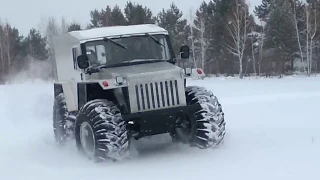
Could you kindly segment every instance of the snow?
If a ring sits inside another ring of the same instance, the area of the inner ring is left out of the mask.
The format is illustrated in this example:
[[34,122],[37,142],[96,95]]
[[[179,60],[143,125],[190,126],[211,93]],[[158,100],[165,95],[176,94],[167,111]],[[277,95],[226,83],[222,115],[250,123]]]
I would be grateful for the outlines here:
[[220,148],[203,150],[182,145],[171,144],[169,136],[164,135],[147,138],[134,142],[132,149],[134,153],[131,159],[116,163],[94,164],[78,154],[74,144],[61,149],[57,148],[54,144],[52,129],[52,100],[53,92],[51,83],[44,83],[12,85],[0,86],[0,119],[1,123],[0,132],[0,179],[23,180],[54,180],[58,179],[73,180],[137,179],[170,180],[211,180],[215,179],[224,180],[244,179],[249,180],[295,180],[308,179],[313,180],[320,179],[320,124],[319,115],[320,93],[320,77],[290,77],[281,79],[257,79],[253,78],[241,80],[234,78],[214,78],[202,80],[190,80],[187,85],[202,85],[212,90],[222,103],[227,124],[227,132],[224,144]]
[[164,29],[154,24],[138,24],[140,25],[120,26],[114,26],[95,28],[86,30],[74,31],[68,33],[73,36],[79,40],[80,41],[98,38],[127,35],[136,34],[143,34],[147,33],[152,34],[156,33],[161,34],[168,34],[167,30]]

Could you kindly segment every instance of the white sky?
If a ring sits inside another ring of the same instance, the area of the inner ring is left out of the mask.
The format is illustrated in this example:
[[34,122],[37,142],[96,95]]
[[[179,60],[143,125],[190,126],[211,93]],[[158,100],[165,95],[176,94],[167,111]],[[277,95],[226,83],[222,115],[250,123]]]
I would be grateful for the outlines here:
[[[66,20],[70,22],[74,20],[84,26],[90,21],[90,11],[96,8],[100,10],[108,5],[113,6],[117,3],[123,10],[125,3],[126,5],[127,0],[50,0],[46,1],[42,0],[7,0],[1,4],[0,9],[0,17],[2,21],[8,21],[12,25],[19,29],[20,33],[26,35],[32,27],[39,28],[41,18],[44,18],[49,16],[53,16],[59,19],[64,16]],[[201,5],[202,0],[132,0],[130,1],[134,2],[139,3],[150,8],[155,15],[163,8],[167,9],[172,2],[173,2],[186,14],[191,7],[195,10]],[[260,4],[261,0],[246,0],[250,3],[251,11],[256,6]]]

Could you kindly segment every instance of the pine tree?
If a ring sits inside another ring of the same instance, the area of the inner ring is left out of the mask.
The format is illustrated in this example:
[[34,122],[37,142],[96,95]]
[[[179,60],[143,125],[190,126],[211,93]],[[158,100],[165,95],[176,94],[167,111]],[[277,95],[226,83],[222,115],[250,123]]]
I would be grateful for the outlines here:
[[266,21],[268,18],[270,12],[270,8],[272,1],[273,0],[262,0],[261,5],[255,7],[255,8],[254,12],[258,18],[264,21]]
[[111,7],[109,5],[104,9],[102,9],[100,13],[101,21],[101,26],[104,27],[108,26],[112,26],[113,24],[111,16],[111,11],[112,13]]
[[72,23],[68,28],[68,32],[73,31],[81,30],[81,28],[80,24],[76,23]]
[[172,39],[172,43],[174,51],[177,57],[179,53],[180,46],[187,43],[187,38],[184,33],[187,24],[187,20],[182,18],[183,14],[177,6],[173,3],[170,6],[170,8],[166,10],[164,8],[158,15],[158,21],[157,21],[159,26],[164,28],[168,30],[169,34]]
[[139,4],[132,3],[130,0],[126,5],[124,9],[124,13],[127,20],[127,23],[130,25],[143,24],[151,24],[155,23],[155,16],[154,18],[152,12],[150,9]]
[[127,23],[127,22],[123,13],[117,4],[113,9],[111,13],[111,20],[113,25],[126,25]]
[[278,64],[280,68],[279,71],[284,72],[284,63],[291,60],[291,55],[298,50],[297,47],[296,35],[293,17],[292,10],[289,0],[284,0],[282,1],[274,1],[270,9],[270,14],[266,27],[266,47],[276,49],[282,57],[278,57]]
[[24,48],[22,42],[23,36],[19,35],[19,30],[11,26],[11,25],[7,23],[5,24],[0,24],[0,71],[0,76],[4,77],[4,76],[9,74],[13,69],[19,69],[22,65],[23,67],[22,57],[25,53]]
[[40,33],[40,32],[33,28],[33,29],[30,30],[29,35],[25,38],[23,42],[25,45],[28,55],[29,55],[34,58],[40,60],[46,60],[48,57],[48,51],[46,48],[46,38],[43,38]]
[[102,17],[101,19],[101,13],[96,9],[90,12],[91,19],[90,20],[91,23],[88,25],[88,28],[99,27],[103,26],[102,25],[101,21]]

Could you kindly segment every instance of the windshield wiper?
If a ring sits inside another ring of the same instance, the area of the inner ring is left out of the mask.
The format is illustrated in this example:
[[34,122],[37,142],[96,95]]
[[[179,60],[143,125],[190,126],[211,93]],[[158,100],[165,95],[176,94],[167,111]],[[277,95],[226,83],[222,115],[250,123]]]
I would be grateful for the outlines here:
[[164,62],[164,60],[152,59],[133,59],[135,60],[130,60],[119,63],[108,65],[102,65],[97,67],[97,69],[102,69],[114,67],[119,67],[125,65],[129,65],[139,63],[145,62],[147,63],[160,62]]
[[[143,62],[154,61],[158,61],[158,60],[159,59],[132,59],[134,60],[130,60],[122,62],[122,63],[126,63],[139,62]],[[161,61],[163,60],[159,60],[160,61]]]
[[103,40],[105,41],[109,41],[118,46],[124,49],[127,49],[127,47],[126,47],[121,44],[114,41],[113,40],[106,37],[104,37]]
[[161,43],[154,37],[148,33],[145,33],[146,35],[152,39],[158,44],[164,47],[165,46]]

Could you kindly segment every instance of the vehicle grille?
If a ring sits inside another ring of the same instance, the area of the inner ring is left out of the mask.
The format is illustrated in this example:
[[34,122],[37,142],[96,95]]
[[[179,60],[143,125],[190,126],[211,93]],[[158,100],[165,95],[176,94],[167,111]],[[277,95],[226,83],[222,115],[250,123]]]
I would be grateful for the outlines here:
[[167,80],[169,81],[156,82],[144,84],[139,84],[135,85],[135,90],[137,101],[137,105],[138,111],[163,108],[177,106],[181,104],[179,97],[178,81],[176,80]]

